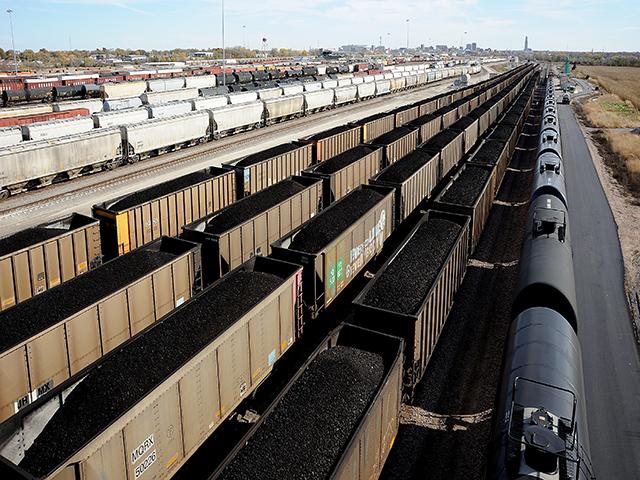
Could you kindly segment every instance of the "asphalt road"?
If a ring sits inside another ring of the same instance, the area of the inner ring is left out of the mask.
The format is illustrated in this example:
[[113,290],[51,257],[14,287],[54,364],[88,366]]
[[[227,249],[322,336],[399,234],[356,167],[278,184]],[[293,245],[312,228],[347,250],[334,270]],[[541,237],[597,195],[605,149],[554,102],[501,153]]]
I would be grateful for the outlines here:
[[569,106],[558,105],[561,136],[569,203],[570,223],[579,310],[579,336],[582,348],[591,454],[597,480],[640,479],[640,361],[626,300],[623,281],[624,268],[615,222],[589,152],[585,139]]

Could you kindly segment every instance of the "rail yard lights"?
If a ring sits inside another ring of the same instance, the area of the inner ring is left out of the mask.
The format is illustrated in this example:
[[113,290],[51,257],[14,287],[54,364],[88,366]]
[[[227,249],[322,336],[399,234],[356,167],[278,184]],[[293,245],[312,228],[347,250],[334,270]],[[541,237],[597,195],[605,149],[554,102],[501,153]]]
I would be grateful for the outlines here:
[[7,9],[6,12],[7,13],[9,17],[10,27],[12,46],[13,57],[14,63],[14,69],[16,76],[18,72],[18,68],[16,52],[15,46],[14,35],[12,20],[12,16],[13,10],[11,9]]
[[222,16],[221,14],[222,22],[222,70],[223,86],[226,86],[226,61],[225,38],[225,13],[224,0],[221,0],[221,4]]
[[410,19],[406,19],[406,45],[407,51],[409,48],[409,33]]

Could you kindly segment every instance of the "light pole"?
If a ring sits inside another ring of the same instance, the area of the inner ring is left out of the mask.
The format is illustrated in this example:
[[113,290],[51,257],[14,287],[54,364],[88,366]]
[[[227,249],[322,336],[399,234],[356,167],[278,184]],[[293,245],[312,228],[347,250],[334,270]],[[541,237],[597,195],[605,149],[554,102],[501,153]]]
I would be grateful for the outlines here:
[[10,25],[10,29],[12,42],[12,48],[14,63],[14,68],[15,74],[16,76],[18,72],[17,63],[17,58],[14,39],[14,34],[13,30],[12,17],[13,10],[11,9],[7,9],[6,11],[9,16]]
[[223,86],[226,87],[226,61],[225,38],[225,15],[224,0],[221,1],[222,17],[222,62],[223,66],[222,70],[223,82]]
[[409,48],[409,25],[410,19],[406,19],[406,45],[407,51]]
[[243,44],[243,48],[246,49],[245,34],[246,29],[246,25],[242,25]]

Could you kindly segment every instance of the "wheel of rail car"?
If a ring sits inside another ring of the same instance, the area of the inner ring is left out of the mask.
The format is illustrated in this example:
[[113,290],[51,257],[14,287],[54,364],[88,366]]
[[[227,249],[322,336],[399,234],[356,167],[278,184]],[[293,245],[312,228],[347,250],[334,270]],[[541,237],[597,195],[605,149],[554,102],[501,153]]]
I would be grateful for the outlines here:
[[128,162],[129,164],[133,164],[137,163],[140,159],[139,155],[134,155],[130,157],[129,156]]
[[221,136],[219,133],[214,133],[213,135],[213,139],[216,140],[220,140]]
[[102,170],[105,171],[110,171],[116,168],[116,163],[114,162],[107,162],[102,166]]
[[10,191],[6,188],[1,188],[0,191],[0,200],[9,198],[11,194],[10,195]]

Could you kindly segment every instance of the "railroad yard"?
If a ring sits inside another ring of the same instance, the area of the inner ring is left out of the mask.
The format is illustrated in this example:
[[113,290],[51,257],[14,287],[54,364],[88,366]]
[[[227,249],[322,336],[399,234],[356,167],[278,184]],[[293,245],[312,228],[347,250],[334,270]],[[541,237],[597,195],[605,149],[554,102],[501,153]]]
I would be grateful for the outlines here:
[[[0,478],[69,480],[112,479],[393,479],[628,478],[639,460],[632,454],[616,465],[601,456],[606,445],[591,427],[597,423],[610,443],[622,424],[613,411],[594,421],[605,401],[594,380],[612,377],[611,369],[586,355],[606,355],[594,339],[596,291],[584,281],[591,274],[579,256],[597,254],[586,229],[585,211],[572,202],[586,201],[575,180],[584,176],[570,107],[558,107],[560,79],[550,64],[526,61],[500,72],[472,61],[441,65],[412,62],[376,68],[368,64],[289,65],[281,68],[191,69],[0,80],[4,106],[0,110],[0,388]],[[632,368],[639,360],[632,338],[613,361],[621,369],[622,354]],[[619,408],[631,416],[635,387],[625,387]],[[603,315],[623,317],[622,299],[600,307]],[[618,270],[613,267],[600,273],[618,295]],[[635,417],[627,423],[629,441],[635,445],[638,425]]]

